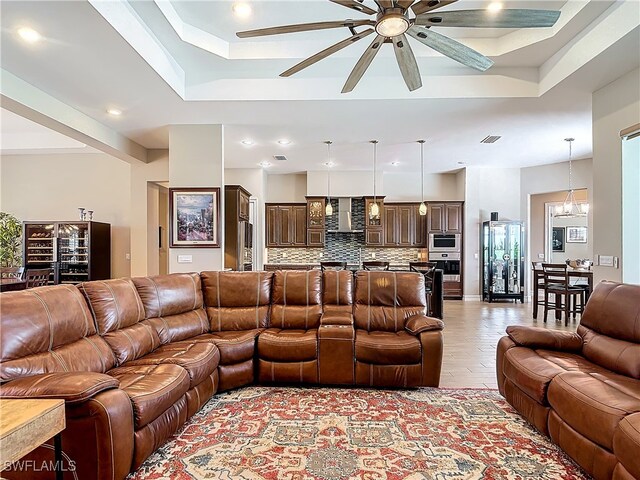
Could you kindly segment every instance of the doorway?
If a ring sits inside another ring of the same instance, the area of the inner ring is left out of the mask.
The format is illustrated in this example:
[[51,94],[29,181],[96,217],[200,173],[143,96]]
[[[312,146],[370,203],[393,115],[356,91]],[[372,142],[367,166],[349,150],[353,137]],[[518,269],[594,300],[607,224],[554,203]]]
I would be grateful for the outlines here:
[[625,283],[640,284],[640,207],[640,191],[638,187],[640,183],[640,132],[636,132],[636,136],[630,135],[622,140],[622,241],[622,281]]

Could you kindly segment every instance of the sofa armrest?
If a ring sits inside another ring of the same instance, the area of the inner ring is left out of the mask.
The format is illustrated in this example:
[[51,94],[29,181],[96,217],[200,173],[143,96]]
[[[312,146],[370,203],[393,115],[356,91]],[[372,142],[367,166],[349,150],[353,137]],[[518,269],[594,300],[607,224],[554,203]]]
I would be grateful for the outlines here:
[[105,374],[90,372],[72,372],[70,373],[49,373],[20,378],[9,382],[0,387],[0,398],[48,398],[61,399],[68,403],[79,403],[87,400],[105,390],[119,387],[119,381],[115,378]]
[[441,320],[423,315],[414,315],[409,318],[406,323],[405,328],[411,335],[417,336],[421,333],[429,331],[434,331],[443,330],[444,324]]
[[330,313],[325,313],[321,316],[320,323],[321,326],[334,325],[349,326],[353,326],[353,315],[348,312],[328,312]]
[[506,330],[508,335],[518,346],[573,352],[577,352],[582,349],[583,341],[581,336],[574,332],[569,332],[550,330],[538,327],[522,326],[509,326]]

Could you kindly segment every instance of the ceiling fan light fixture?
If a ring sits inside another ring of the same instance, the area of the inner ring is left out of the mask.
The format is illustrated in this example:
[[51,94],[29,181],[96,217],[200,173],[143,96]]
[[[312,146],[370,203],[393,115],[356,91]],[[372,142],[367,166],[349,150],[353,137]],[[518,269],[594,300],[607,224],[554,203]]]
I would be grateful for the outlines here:
[[410,23],[407,17],[400,13],[384,13],[374,28],[379,35],[389,38],[404,34],[410,28]]
[[501,2],[499,2],[495,1],[490,3],[487,8],[488,11],[494,13],[499,11],[502,10],[503,6]]

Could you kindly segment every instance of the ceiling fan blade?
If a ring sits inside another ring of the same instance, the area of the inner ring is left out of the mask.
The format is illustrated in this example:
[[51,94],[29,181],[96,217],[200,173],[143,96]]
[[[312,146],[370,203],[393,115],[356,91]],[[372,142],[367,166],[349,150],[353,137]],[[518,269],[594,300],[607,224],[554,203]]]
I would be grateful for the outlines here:
[[374,32],[374,29],[368,29],[331,46],[295,65],[295,66],[280,74],[281,77],[288,77],[308,67],[329,56]]
[[470,10],[452,11],[424,14],[417,16],[415,21],[416,25],[429,26],[464,27],[495,28],[527,28],[550,27],[554,25],[560,16],[560,11],[542,10],[514,9],[508,9],[495,12],[490,12],[486,10]]
[[405,10],[412,6],[415,1],[416,0],[395,0],[395,4],[401,8]]
[[480,71],[485,71],[492,66],[494,62],[485,56],[474,50],[446,36],[425,28],[416,26],[412,26],[407,33],[412,37],[429,47],[446,56],[464,65]]
[[381,48],[385,40],[385,37],[378,35],[363,54],[355,66],[347,80],[342,90],[342,93],[347,93],[352,91],[360,80]]
[[456,2],[458,0],[421,0],[412,7],[413,12],[417,15],[425,13],[445,6]]
[[394,4],[393,0],[375,0],[375,3],[382,9],[394,8]]
[[359,1],[353,0],[329,0],[332,2],[354,10],[370,15],[377,13],[377,11],[372,9],[369,7],[363,4]]
[[405,35],[403,34],[392,38],[395,53],[397,61],[406,84],[410,91],[413,91],[423,86],[422,85],[421,77],[415,56]]
[[345,20],[343,21],[336,21],[320,22],[301,24],[287,25],[247,31],[237,32],[236,35],[241,38],[264,36],[291,33],[346,27],[367,26],[371,26],[375,25],[375,22],[371,20]]

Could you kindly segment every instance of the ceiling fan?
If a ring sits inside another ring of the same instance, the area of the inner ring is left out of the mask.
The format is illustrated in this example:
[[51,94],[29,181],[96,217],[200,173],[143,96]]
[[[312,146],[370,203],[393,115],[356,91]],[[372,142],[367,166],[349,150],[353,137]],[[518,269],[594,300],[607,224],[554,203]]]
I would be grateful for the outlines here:
[[[400,70],[410,92],[421,87],[422,82],[416,59],[405,34],[446,56],[462,64],[483,72],[493,65],[493,61],[476,51],[442,34],[432,31],[430,27],[511,28],[533,28],[554,26],[559,17],[560,11],[521,9],[507,9],[494,12],[486,10],[467,10],[434,12],[440,8],[454,3],[458,0],[375,0],[377,10],[365,5],[363,0],[329,0],[332,2],[368,15],[376,15],[376,20],[369,19],[319,22],[289,25],[238,32],[237,37],[244,38],[347,27],[351,31],[351,36],[306,59],[279,75],[287,78],[375,32],[376,37],[356,64],[342,89],[342,93],[351,92],[358,83],[384,43],[392,43]],[[357,32],[357,27],[372,27]],[[410,9],[415,16],[411,16]]]

